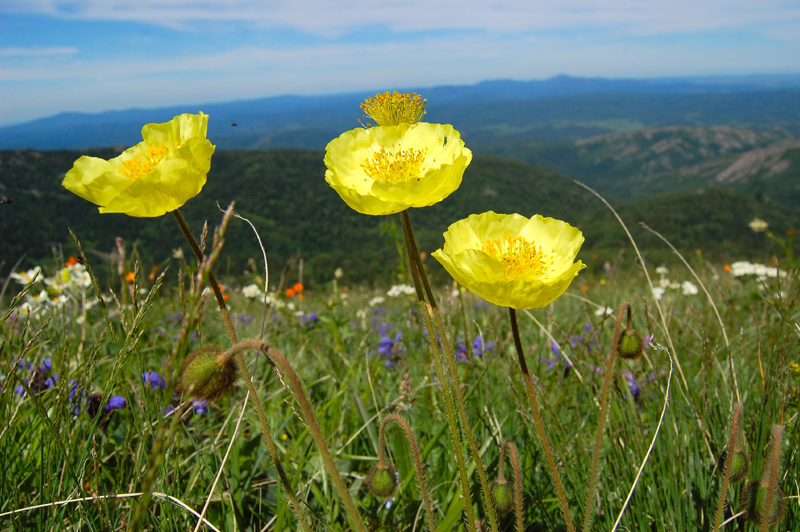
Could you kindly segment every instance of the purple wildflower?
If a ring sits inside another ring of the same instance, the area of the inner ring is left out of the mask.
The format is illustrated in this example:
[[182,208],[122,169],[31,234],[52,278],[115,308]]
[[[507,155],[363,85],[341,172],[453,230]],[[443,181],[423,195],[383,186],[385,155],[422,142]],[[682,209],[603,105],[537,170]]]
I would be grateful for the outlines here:
[[626,381],[630,392],[634,400],[638,400],[640,396],[641,392],[639,387],[639,383],[635,379],[631,371],[627,371],[622,374]]
[[125,398],[121,396],[111,396],[108,402],[104,408],[105,412],[109,412],[113,410],[126,408],[127,404]]
[[153,390],[156,390],[165,388],[167,384],[164,378],[157,373],[149,371],[142,374],[143,382],[150,385]]
[[209,409],[208,408],[208,404],[206,400],[193,400],[193,406],[195,414],[201,415],[207,413]]
[[464,362],[468,362],[469,360],[466,344],[465,344],[463,339],[457,337],[456,342],[456,357],[458,361]]
[[484,353],[489,352],[493,352],[495,347],[495,342],[485,342],[481,336],[477,336],[472,343],[472,351],[475,356],[483,356]]
[[319,317],[317,312],[312,312],[306,315],[305,313],[300,316],[302,325],[312,329],[319,321]]

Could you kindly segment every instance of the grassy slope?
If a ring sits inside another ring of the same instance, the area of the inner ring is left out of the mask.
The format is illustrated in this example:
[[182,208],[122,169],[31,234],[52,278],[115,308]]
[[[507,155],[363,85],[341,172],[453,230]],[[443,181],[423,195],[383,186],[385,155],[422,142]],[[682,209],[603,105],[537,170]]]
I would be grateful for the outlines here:
[[[382,236],[381,225],[390,219],[360,215],[348,208],[325,182],[321,152],[293,150],[262,151],[216,153],[205,190],[181,209],[198,234],[204,219],[218,220],[217,202],[223,207],[235,199],[238,211],[253,222],[260,233],[275,272],[291,256],[298,253],[305,258],[308,276],[324,278],[339,265],[355,280],[387,278],[398,261],[392,237]],[[0,231],[3,235],[1,258],[11,265],[25,253],[30,262],[53,256],[53,246],[66,245],[65,256],[73,253],[67,227],[71,227],[86,247],[105,254],[111,250],[115,236],[121,236],[130,244],[137,241],[145,266],[168,259],[173,248],[184,245],[173,220],[168,215],[154,220],[98,214],[94,206],[61,188],[60,180],[79,152],[0,152],[1,192],[12,199],[14,203],[0,206]],[[521,163],[493,157],[476,157],[467,171],[461,188],[434,208],[414,210],[412,214],[422,249],[431,252],[441,245],[441,235],[449,224],[470,214],[490,210],[559,217],[581,228],[586,235],[585,254],[600,253],[603,260],[627,246],[624,234],[600,203],[564,176]],[[642,219],[655,228],[668,232],[679,249],[703,248],[710,256],[761,258],[776,251],[759,235],[753,235],[745,224],[756,215],[766,218],[778,232],[800,225],[800,212],[780,204],[763,201],[736,192],[711,190],[704,196],[694,192],[622,206],[621,213],[632,225]],[[249,258],[259,256],[254,250],[255,238],[248,226],[237,221],[230,230],[225,258],[220,266],[224,274],[241,275]],[[96,154],[108,157],[114,153],[107,149]]]

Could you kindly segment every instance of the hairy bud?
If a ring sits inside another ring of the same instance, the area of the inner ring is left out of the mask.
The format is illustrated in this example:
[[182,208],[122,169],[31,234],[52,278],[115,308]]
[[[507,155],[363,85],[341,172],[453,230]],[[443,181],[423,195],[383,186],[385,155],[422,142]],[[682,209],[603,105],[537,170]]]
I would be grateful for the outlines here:
[[229,392],[235,383],[237,374],[234,360],[223,357],[224,349],[216,345],[209,345],[197,350],[190,354],[185,363],[180,382],[179,391],[199,399],[212,400]]
[[753,523],[760,527],[766,519],[768,527],[772,527],[782,520],[786,507],[786,500],[780,487],[776,486],[769,509],[767,507],[767,501],[769,490],[768,486],[756,481],[748,484],[747,488],[742,492],[741,508],[746,512],[746,518]]
[[640,358],[644,351],[644,342],[641,336],[635,330],[628,326],[619,337],[617,350],[620,357],[630,360]]
[[380,498],[388,498],[393,495],[397,487],[397,476],[393,467],[382,464],[378,464],[370,469],[367,479],[367,484],[374,495]]
[[494,481],[490,487],[491,495],[497,510],[501,515],[510,512],[514,507],[515,502],[514,495],[514,489],[509,481]]

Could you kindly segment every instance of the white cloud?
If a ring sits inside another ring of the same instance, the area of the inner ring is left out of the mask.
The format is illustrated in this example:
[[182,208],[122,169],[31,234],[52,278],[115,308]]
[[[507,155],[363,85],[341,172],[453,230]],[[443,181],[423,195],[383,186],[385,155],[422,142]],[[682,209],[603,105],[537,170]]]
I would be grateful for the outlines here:
[[646,0],[563,0],[559,2],[548,0],[497,0],[490,2],[479,0],[343,0],[205,0],[142,0],[135,2],[119,0],[28,0],[3,7],[4,12],[35,13],[64,18],[100,20],[127,20],[172,27],[188,27],[195,21],[236,21],[268,27],[288,28],[329,37],[352,32],[365,27],[383,26],[398,32],[436,30],[481,30],[503,32],[551,31],[586,28],[612,29],[632,35],[650,35],[674,32],[690,32],[740,28],[800,21],[800,6],[780,0]]
[[72,55],[78,53],[78,49],[73,47],[61,47],[37,48],[5,47],[7,48],[0,48],[0,57],[29,57],[52,56]]

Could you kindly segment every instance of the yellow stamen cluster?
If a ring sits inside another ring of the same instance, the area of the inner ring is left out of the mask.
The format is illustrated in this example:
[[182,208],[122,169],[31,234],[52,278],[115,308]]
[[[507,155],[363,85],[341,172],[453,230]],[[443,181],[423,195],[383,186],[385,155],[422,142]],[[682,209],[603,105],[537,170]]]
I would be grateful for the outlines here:
[[396,91],[392,93],[388,92],[377,94],[372,98],[368,98],[360,106],[363,112],[380,126],[394,126],[405,123],[418,123],[426,113],[425,107],[428,100],[422,100],[420,96],[415,93],[400,93]]
[[504,234],[502,238],[496,239],[486,239],[481,244],[481,250],[485,253],[503,263],[505,267],[505,280],[511,281],[516,279],[530,277],[551,266],[553,262],[552,257],[541,251],[541,248],[521,237],[512,237]]
[[135,180],[148,173],[165,157],[171,152],[173,148],[171,148],[162,143],[149,145],[147,151],[138,154],[120,165],[119,172],[127,177]]
[[420,180],[424,172],[423,168],[427,149],[419,150],[411,148],[406,150],[400,149],[393,152],[387,152],[385,148],[381,148],[381,150],[373,154],[372,158],[361,163],[362,168],[368,176],[374,180],[385,180],[392,184],[404,182],[414,179]]

